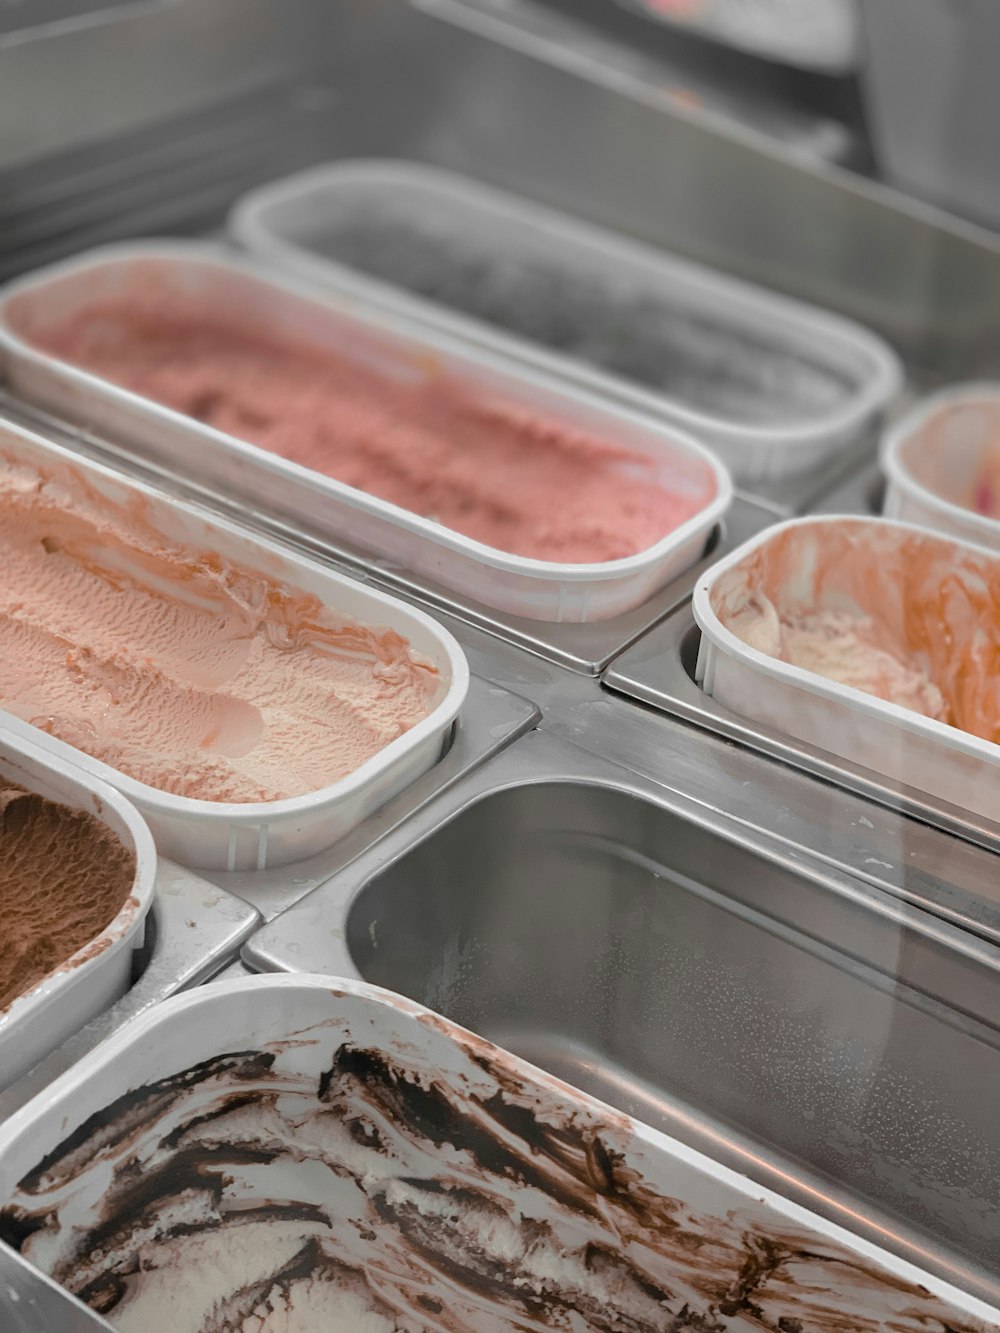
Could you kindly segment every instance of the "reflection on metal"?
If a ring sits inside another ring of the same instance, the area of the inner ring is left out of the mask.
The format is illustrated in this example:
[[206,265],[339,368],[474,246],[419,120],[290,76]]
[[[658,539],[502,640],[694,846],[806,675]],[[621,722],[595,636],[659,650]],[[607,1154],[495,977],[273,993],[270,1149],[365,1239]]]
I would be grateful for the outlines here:
[[[522,4],[451,0],[337,0],[183,0],[168,6],[137,7],[116,25],[114,45],[100,25],[0,45],[0,237],[17,236],[24,265],[112,237],[208,223],[250,181],[333,156],[382,154],[449,165],[870,323],[931,371],[971,374],[991,366],[1000,348],[1000,238],[863,178],[829,166],[776,134],[761,133],[665,95],[637,73],[611,67],[584,45],[541,39],[526,26]],[[219,117],[257,155],[236,177],[225,174],[235,147],[217,154]],[[29,247],[32,223],[51,225],[53,210],[68,221],[39,253]],[[151,157],[129,138],[141,122],[159,145]],[[160,153],[172,143],[185,170],[174,176]]]
[[16,1252],[0,1242],[0,1309],[3,1313],[3,1333],[99,1333],[101,1329],[111,1331],[111,1325],[66,1292],[51,1279],[34,1268]]
[[[243,954],[253,968],[355,975],[408,994],[556,1074],[978,1294],[997,1299],[994,1222],[1000,1203],[1000,1038],[994,1024],[998,951],[681,793],[536,731],[450,791],[254,937]],[[665,765],[685,790],[688,771],[676,754]],[[968,1071],[975,1068],[976,1097],[968,1096]]]

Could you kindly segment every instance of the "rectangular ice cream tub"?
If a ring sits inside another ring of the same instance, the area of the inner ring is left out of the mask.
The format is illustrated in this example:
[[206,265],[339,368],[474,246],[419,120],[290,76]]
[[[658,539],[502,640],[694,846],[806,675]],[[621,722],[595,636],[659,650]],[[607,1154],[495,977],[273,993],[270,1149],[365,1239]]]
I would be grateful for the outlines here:
[[124,1331],[170,1326],[172,1333],[201,1333],[210,1328],[286,1333],[364,1329],[374,1333],[508,1333],[557,1328],[634,1333],[891,1328],[900,1333],[983,1333],[1000,1328],[1000,1313],[574,1089],[408,1000],[362,983],[307,975],[259,977],[217,984],[168,1001],[109,1041],[0,1128],[0,1238]]
[[1000,551],[1000,383],[973,383],[959,385],[928,395],[887,432],[881,448],[881,465],[887,481],[884,509],[885,515]]
[[[698,560],[732,497],[728,473],[709,452],[676,427],[627,411],[496,352],[478,348],[354,297],[313,297],[309,285],[277,277],[221,248],[182,242],[159,242],[102,249],[16,282],[0,301],[0,351],[15,391],[114,437],[119,443],[258,509],[372,553],[375,563],[402,566],[501,610],[537,620],[583,622],[608,618],[635,607]],[[66,329],[83,329],[94,374],[57,343]],[[116,322],[115,376],[106,372],[110,309]],[[164,330],[176,326],[173,347],[163,349]]]
[[941,537],[910,525],[883,519],[824,516],[792,520],[765,531],[710,568],[696,584],[692,608],[701,633],[695,677],[702,689],[729,710],[1000,824],[1000,555],[983,548]]
[[0,1088],[8,1085],[124,994],[130,984],[134,953],[144,942],[146,916],[152,904],[157,857],[150,832],[135,807],[104,781],[47,754],[42,748],[0,727],[0,898],[3,902],[3,924],[0,930]]
[[0,604],[0,719],[62,761],[71,762],[119,789],[147,818],[161,853],[188,865],[220,869],[261,869],[303,858],[329,845],[431,767],[441,755],[467,692],[469,673],[464,655],[452,636],[423,613],[19,428],[0,423],[0,549],[6,562],[4,597]]
[[254,191],[236,206],[231,218],[231,233],[252,252],[329,289],[377,300],[393,309],[418,314],[442,327],[688,430],[718,453],[737,481],[758,489],[817,469],[871,428],[902,383],[901,366],[889,346],[858,324],[450,172],[393,160],[352,160],[309,170]]

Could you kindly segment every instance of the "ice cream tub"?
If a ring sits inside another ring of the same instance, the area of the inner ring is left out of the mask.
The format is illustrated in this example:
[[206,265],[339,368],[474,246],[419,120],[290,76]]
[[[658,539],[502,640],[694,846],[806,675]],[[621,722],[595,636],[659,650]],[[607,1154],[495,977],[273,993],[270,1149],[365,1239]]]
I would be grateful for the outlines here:
[[506,612],[549,622],[584,622],[612,617],[634,607],[697,561],[731,500],[729,475],[709,452],[674,426],[621,409],[549,375],[351,297],[313,298],[308,285],[262,274],[253,264],[205,245],[157,242],[100,250],[15,283],[0,302],[0,343],[15,390],[260,511],[372,553],[375,563],[405,568]]
[[0,554],[6,571],[0,613],[0,717],[10,729],[120,790],[146,817],[161,853],[192,867],[250,870],[285,864],[324,848],[434,765],[448,741],[468,687],[468,665],[456,641],[427,615],[12,425],[0,425]]
[[660,1333],[665,1330],[896,1329],[903,1333],[980,1333],[1000,1327],[1000,1313],[559,1081],[408,1000],[362,983],[312,976],[275,975],[221,983],[169,1000],[105,1043],[0,1128],[0,1238],[123,1331],[170,1326],[173,1333],[218,1329],[392,1333],[492,1332],[562,1328]]
[[397,310],[417,313],[447,329],[692,432],[724,461],[737,481],[757,490],[818,469],[872,427],[902,384],[901,366],[887,343],[855,323],[461,176],[425,166],[389,160],[353,160],[309,170],[254,191],[235,207],[230,231],[250,251],[327,289],[378,300]]
[[792,520],[765,531],[710,568],[696,584],[692,610],[701,632],[695,677],[702,689],[726,708],[957,807],[1000,823],[1000,556],[984,548],[934,535],[914,526],[884,519],[825,516]]
[[3,904],[3,927],[0,942],[0,1088],[8,1085],[124,994],[130,985],[134,952],[143,945],[146,917],[153,899],[157,857],[150,832],[135,808],[108,784],[70,764],[58,762],[38,746],[0,727],[0,898]]
[[887,481],[884,511],[888,517],[900,519],[952,536],[1000,550],[1000,384],[975,383],[956,386],[927,396],[886,434],[881,451],[881,462]]

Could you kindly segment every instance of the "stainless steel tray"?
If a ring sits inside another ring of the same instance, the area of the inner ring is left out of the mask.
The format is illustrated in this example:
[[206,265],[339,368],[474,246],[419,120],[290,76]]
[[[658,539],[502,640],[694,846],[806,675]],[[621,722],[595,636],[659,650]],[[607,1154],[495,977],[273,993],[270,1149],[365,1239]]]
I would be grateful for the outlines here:
[[260,914],[248,904],[190,870],[161,858],[158,867],[154,903],[151,909],[145,947],[138,956],[135,980],[123,998],[86,1026],[22,1078],[0,1093],[0,1120],[6,1118],[104,1040],[134,1018],[174,994],[205,981],[230,962],[261,921]]
[[0,1288],[4,1301],[4,1333],[97,1333],[101,1330],[111,1331],[112,1326],[60,1287],[49,1277],[32,1266],[16,1252],[0,1242]]
[[204,872],[208,878],[256,908],[268,921],[350,863],[357,855],[377,842],[384,835],[538,723],[540,714],[535,704],[474,675],[462,716],[456,725],[449,749],[434,767],[343,838],[315,857],[268,871]]
[[[691,722],[856,792],[893,811],[912,816],[994,850],[1000,850],[1000,826],[824,752],[780,732],[743,718],[721,706],[695,683],[694,672],[700,635],[689,606],[683,607],[620,657],[602,677],[607,688]],[[1000,890],[994,899],[1000,908]]]
[[995,1219],[1000,1209],[1000,1043],[995,1001],[1000,957],[996,949],[802,854],[733,818],[538,731],[512,746],[255,936],[242,956],[254,968],[359,976],[409,995],[620,1108],[990,1300],[1000,1293],[995,1267]]

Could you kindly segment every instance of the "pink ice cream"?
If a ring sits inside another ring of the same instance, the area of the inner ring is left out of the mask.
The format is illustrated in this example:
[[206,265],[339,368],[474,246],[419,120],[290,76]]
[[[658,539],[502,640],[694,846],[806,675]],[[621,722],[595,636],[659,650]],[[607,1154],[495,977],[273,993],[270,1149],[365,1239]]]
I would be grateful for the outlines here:
[[799,612],[780,616],[767,598],[759,594],[748,599],[740,614],[733,617],[728,627],[752,647],[791,664],[942,721],[948,721],[948,712],[943,696],[925,672],[877,645],[877,627],[870,616],[855,617],[844,612],[830,611]]
[[428,714],[440,684],[436,670],[416,658],[405,639],[339,618],[313,597],[281,586],[261,573],[234,565],[212,553],[172,547],[144,520],[141,495],[127,511],[94,494],[71,466],[45,476],[9,457],[0,461],[0,706],[146,784],[180,795],[216,801],[252,802],[302,795],[344,777]]
[[771,536],[720,577],[711,594],[712,607],[724,625],[747,644],[761,652],[992,741],[1000,743],[1000,559],[978,549],[873,519],[830,518],[819,522],[799,522]]
[[449,527],[495,549],[544,560],[575,563],[606,562],[645,550],[700,511],[714,495],[715,481],[707,466],[673,490],[664,481],[664,466],[615,444],[464,387],[436,371],[430,357],[406,379],[395,376],[371,354],[347,355],[288,340],[227,320],[154,280],[136,284],[125,296],[92,304],[66,323],[30,336],[43,350],[232,435]]

